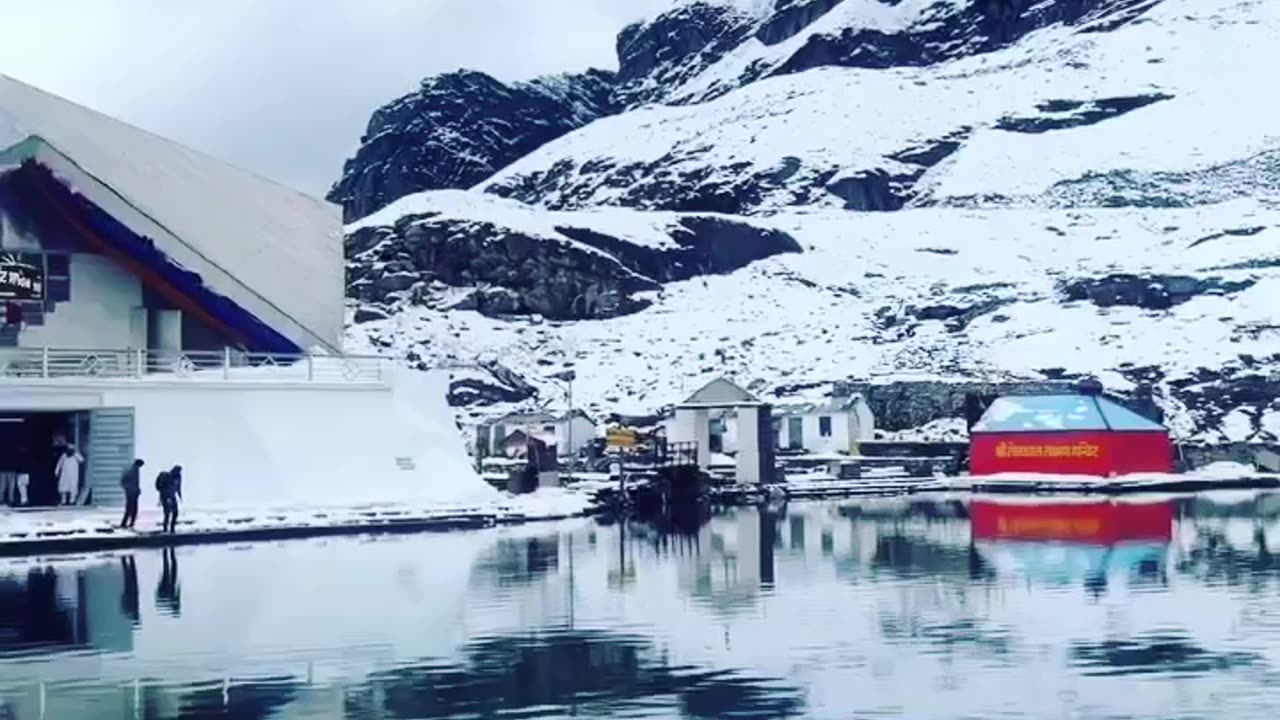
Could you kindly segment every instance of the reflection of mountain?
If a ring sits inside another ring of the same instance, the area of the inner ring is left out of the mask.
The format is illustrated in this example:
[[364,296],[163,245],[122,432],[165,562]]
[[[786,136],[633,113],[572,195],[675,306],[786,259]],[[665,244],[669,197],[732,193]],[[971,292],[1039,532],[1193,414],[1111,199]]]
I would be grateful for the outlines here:
[[1256,665],[1265,665],[1265,658],[1257,654],[1240,652],[1215,652],[1198,646],[1188,638],[1180,635],[1159,635],[1130,640],[1109,640],[1092,644],[1077,643],[1071,649],[1073,664],[1082,667],[1087,675],[1137,675],[1161,673],[1180,676],[1195,675]]
[[653,708],[674,700],[688,717],[780,718],[800,715],[804,706],[799,690],[781,684],[726,672],[672,665],[643,637],[605,631],[560,629],[549,633],[485,637],[467,644],[464,661],[455,665],[416,664],[374,674],[362,690],[348,694],[347,715],[352,718],[384,718],[388,720],[444,716],[495,717],[533,708],[562,708],[584,717],[610,717],[638,707]]

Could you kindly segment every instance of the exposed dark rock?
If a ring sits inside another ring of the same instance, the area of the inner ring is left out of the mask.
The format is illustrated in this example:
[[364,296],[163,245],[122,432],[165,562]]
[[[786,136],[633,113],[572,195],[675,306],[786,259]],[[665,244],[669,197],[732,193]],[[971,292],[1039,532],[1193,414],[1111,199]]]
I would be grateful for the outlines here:
[[406,195],[425,190],[470,188],[536,148],[615,110],[610,98],[615,86],[613,73],[593,70],[582,74],[551,77],[508,85],[480,72],[461,71],[425,79],[418,90],[393,101],[374,112],[356,155],[345,163],[343,176],[328,194],[328,199],[342,205],[347,221],[369,214]]
[[[550,242],[486,222],[459,221],[429,216],[406,216],[393,227],[365,228],[347,236],[348,272],[348,295],[367,302],[393,302],[379,282],[389,264],[408,267],[420,280],[436,280],[453,287],[474,287],[481,292],[476,296],[477,311],[488,314],[540,314],[553,319],[581,317],[608,317],[631,312],[646,304],[632,298],[633,293],[657,289],[658,283],[628,270],[614,258],[566,244]],[[490,285],[515,292],[514,296],[504,292],[493,297],[485,292]],[[498,307],[487,306],[486,299],[498,299]]]
[[920,144],[889,155],[891,159],[920,166],[923,170],[934,166],[959,150],[963,141],[971,131],[970,127],[965,127],[945,137],[933,141]]
[[514,176],[486,186],[489,193],[558,210],[575,210],[595,205],[600,187],[623,189],[611,203],[640,209],[741,215],[755,213],[764,203],[787,205],[812,205],[830,194],[842,199],[845,209],[861,211],[897,211],[914,197],[914,186],[924,172],[956,151],[971,129],[963,127],[952,134],[893,153],[887,157],[909,167],[893,175],[877,169],[837,177],[834,168],[813,166],[795,157],[783,157],[777,166],[761,170],[745,162],[722,165],[701,165],[686,162],[696,151],[682,155],[670,154],[651,162],[622,164],[607,160],[592,160],[579,165],[570,159],[559,160],[547,169]]
[[[1186,409],[1193,426],[1202,430],[1221,427],[1225,418],[1234,411],[1243,411],[1251,420],[1250,434],[1262,431],[1261,418],[1265,412],[1280,412],[1280,354],[1263,358],[1254,358],[1249,362],[1232,362],[1217,368],[1202,368],[1188,375],[1168,380],[1164,383],[1173,399]],[[1163,375],[1162,371],[1156,368],[1147,374]]]
[[487,406],[502,403],[518,403],[533,398],[538,394],[536,388],[527,382],[518,374],[498,362],[494,361],[480,364],[476,370],[451,380],[447,397],[450,406],[455,407]]
[[1009,300],[989,299],[965,306],[946,304],[940,304],[908,309],[909,313],[919,321],[944,321],[949,332],[960,332],[967,328],[972,321],[1005,305],[1009,304]]
[[1134,20],[1161,0],[1058,0],[1051,2],[1040,0],[973,0],[958,10],[946,3],[936,3],[926,21],[898,34],[864,27],[846,28],[837,34],[815,34],[785,62],[768,74],[773,75],[799,72],[821,66],[837,66],[881,69],[895,67],[928,65],[974,54],[990,52],[1007,47],[1034,31],[1056,24],[1092,29],[1103,21],[1110,29]]
[[[1024,117],[1006,116],[996,123],[997,128],[1012,132],[1036,134],[1057,130],[1081,127],[1095,124],[1159,102],[1172,99],[1172,95],[1154,92],[1154,94],[1097,99],[1087,103],[1076,101],[1049,101],[1038,106],[1041,111],[1055,114]],[[1069,110],[1057,109],[1071,105]]]
[[384,310],[368,305],[362,305],[354,311],[353,322],[357,324],[385,319],[389,316]]
[[707,2],[692,2],[672,9],[649,22],[632,24],[623,30],[617,38],[617,53],[619,62],[618,83],[614,101],[620,105],[631,106],[662,100],[680,86],[719,60],[751,36],[755,19],[730,6]]
[[775,45],[795,36],[844,0],[777,0],[773,14],[757,30],[754,36],[766,45]]
[[802,248],[794,239],[782,231],[762,228],[721,218],[696,216],[681,219],[670,236],[679,246],[678,250],[641,247],[588,229],[558,226],[558,231],[567,236],[613,255],[628,268],[661,282],[673,282],[709,274],[724,274],[741,268],[754,261],[782,253],[801,252]]
[[431,281],[474,290],[456,301],[451,308],[473,310],[489,315],[539,314],[553,320],[612,317],[641,309],[649,304],[634,294],[658,289],[661,283],[736,270],[751,262],[781,253],[801,251],[799,244],[785,233],[723,218],[691,216],[681,219],[671,230],[672,247],[653,248],[637,245],[587,228],[561,227],[557,231],[578,243],[535,237],[489,222],[428,214],[403,217],[392,227],[366,227],[347,236],[348,294],[365,303],[392,303],[413,299],[404,293]]
[[1155,310],[1166,309],[1203,295],[1226,295],[1244,290],[1255,284],[1254,280],[1227,281],[1216,278],[1195,278],[1190,276],[1113,274],[1101,278],[1079,279],[1063,284],[1062,291],[1067,301],[1088,301],[1100,307],[1129,306]]
[[845,201],[845,209],[860,211],[892,211],[901,209],[906,203],[905,195],[914,177],[891,175],[881,170],[861,171],[834,181],[825,186],[827,190]]
[[836,383],[833,395],[859,393],[864,396],[876,419],[877,429],[896,431],[917,428],[939,419],[965,416],[967,395],[975,395],[994,398],[1002,395],[1059,392],[1074,392],[1071,383],[1048,381],[1009,382],[1005,383],[908,381],[887,383],[845,382]]
[[1228,229],[1201,238],[1192,243],[1189,247],[1193,248],[1210,241],[1226,237],[1248,237],[1256,235],[1267,229],[1267,226],[1255,226],[1243,228]]

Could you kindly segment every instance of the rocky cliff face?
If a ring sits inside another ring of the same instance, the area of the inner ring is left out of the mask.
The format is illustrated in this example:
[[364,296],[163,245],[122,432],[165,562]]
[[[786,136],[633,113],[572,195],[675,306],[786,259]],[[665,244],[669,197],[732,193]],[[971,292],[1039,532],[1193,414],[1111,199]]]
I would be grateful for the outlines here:
[[457,192],[416,195],[411,211],[381,213],[350,229],[346,240],[348,296],[358,301],[367,317],[383,316],[406,304],[476,312],[493,317],[535,314],[553,320],[601,319],[637,312],[653,302],[642,294],[660,290],[663,284],[709,275],[730,273],[758,260],[802,249],[786,232],[736,219],[707,215],[671,215],[641,219],[626,211],[603,217],[597,214],[537,213],[496,197],[473,203]]
[[633,24],[624,29],[617,38],[618,84],[615,99],[620,107],[633,107],[649,102],[669,101],[688,82],[718,62],[752,36],[759,19],[735,5],[699,0],[678,6],[652,20]]
[[425,190],[471,187],[520,157],[567,133],[615,110],[611,96],[616,85],[613,73],[594,70],[579,74],[543,78],[508,86],[481,72],[461,71],[425,79],[418,90],[395,100],[374,112],[356,155],[346,162],[342,176],[326,198],[343,206],[347,221],[363,217],[406,195]]

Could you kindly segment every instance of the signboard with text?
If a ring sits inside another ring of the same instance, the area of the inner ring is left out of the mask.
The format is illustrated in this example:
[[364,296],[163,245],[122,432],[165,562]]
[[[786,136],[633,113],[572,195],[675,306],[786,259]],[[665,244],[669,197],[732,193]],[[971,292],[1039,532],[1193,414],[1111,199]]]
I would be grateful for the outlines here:
[[37,265],[21,261],[13,256],[0,256],[0,300],[43,300],[45,292],[45,280],[43,268]]
[[606,434],[607,444],[612,447],[633,447],[638,444],[638,438],[637,434],[634,430],[625,428],[609,428]]
[[1167,433],[1156,432],[1092,431],[1071,431],[1067,432],[1015,433],[975,433],[971,436],[970,453],[970,472],[974,475],[988,475],[1002,473],[1024,473],[1103,476],[1136,472],[1170,472],[1172,468],[1171,446]]

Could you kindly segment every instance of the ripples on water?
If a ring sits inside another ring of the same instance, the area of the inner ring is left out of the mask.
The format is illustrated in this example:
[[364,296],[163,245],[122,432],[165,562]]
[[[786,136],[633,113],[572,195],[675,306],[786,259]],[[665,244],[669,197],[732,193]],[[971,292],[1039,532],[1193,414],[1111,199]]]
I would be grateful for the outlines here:
[[1146,503],[1140,517],[1109,504],[1064,506],[913,499],[794,504],[778,510],[738,509],[683,527],[582,522],[441,535],[188,548],[0,564],[0,720],[154,718],[398,719],[439,717],[1212,718],[1280,718],[1280,561],[1280,495],[1219,494]]

